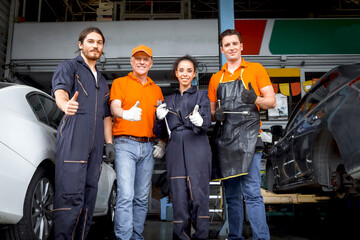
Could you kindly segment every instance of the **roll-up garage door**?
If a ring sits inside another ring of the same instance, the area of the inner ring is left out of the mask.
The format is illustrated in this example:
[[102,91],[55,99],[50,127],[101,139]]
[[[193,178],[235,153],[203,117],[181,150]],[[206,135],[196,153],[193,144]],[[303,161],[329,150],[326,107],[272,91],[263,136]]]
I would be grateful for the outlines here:
[[5,64],[6,57],[6,53],[8,34],[9,19],[10,7],[10,0],[0,0],[0,77],[4,76]]

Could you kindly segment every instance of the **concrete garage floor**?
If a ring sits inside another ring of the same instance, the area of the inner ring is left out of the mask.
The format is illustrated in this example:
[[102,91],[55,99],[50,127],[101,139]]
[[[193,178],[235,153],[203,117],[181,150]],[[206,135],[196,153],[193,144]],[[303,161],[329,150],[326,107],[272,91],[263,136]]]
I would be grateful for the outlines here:
[[[268,223],[270,230],[271,240],[311,240],[334,239],[344,240],[353,239],[360,239],[360,197],[347,200],[334,200],[325,202],[321,204],[302,204],[294,206],[288,206],[289,208],[285,209],[285,206],[278,205],[277,212],[282,212],[282,216],[270,215],[268,218]],[[145,229],[143,235],[146,240],[172,240],[172,222],[160,221],[158,216],[148,216],[145,225]],[[112,227],[111,225],[104,226],[104,221],[95,218],[87,240],[116,240]],[[220,229],[221,221],[216,221],[211,224],[210,228],[216,230]],[[222,240],[226,237],[220,237],[216,238],[209,238],[212,240],[217,239]],[[252,239],[250,235],[246,240]]]
[[[163,221],[159,220],[158,216],[148,216],[145,223],[143,235],[146,240],[172,240],[172,222]],[[95,218],[91,227],[87,240],[116,240],[113,230],[110,226],[104,226],[102,219],[97,219]],[[221,222],[215,224],[217,225],[213,225],[213,228],[216,228]]]
[[[344,200],[333,200],[324,202],[320,204],[302,204],[290,206],[278,205],[276,211],[273,205],[271,210],[267,205],[268,211],[281,213],[279,217],[274,214],[268,216],[268,223],[270,230],[271,240],[321,240],[325,239],[330,240],[334,239],[341,240],[360,239],[360,197]],[[172,222],[159,221],[159,216],[150,216],[146,219],[144,234],[145,240],[172,240]],[[105,218],[94,218],[87,240],[116,240],[113,229],[113,225],[108,223]],[[0,240],[5,239],[5,233],[6,225],[0,225]],[[211,229],[219,230],[221,225],[221,221],[214,221],[211,225]],[[211,238],[211,240],[217,239],[224,240],[225,237]],[[245,239],[250,240],[251,236]]]
[[[302,223],[300,223],[283,219],[284,220],[269,222],[269,226],[271,235],[271,240],[311,240],[334,239],[344,240],[353,239],[359,239],[359,234],[347,232],[350,227],[357,231],[359,227],[359,218],[357,224],[352,224],[347,227],[341,226],[342,224],[338,222],[332,226],[322,223],[311,224],[312,221],[306,220]],[[153,219],[148,219],[145,225],[145,229],[143,235],[146,240],[172,240],[172,222],[166,222]],[[94,224],[91,229],[87,240],[116,240],[112,229],[106,230],[98,224]],[[209,240],[213,240],[217,239],[221,240],[225,240],[225,237],[220,237],[216,238],[209,238]],[[244,239],[249,240],[253,238],[251,236]]]
[[[160,221],[151,217],[146,220],[145,227],[143,234],[145,240],[172,240],[172,222]],[[87,240],[116,240],[114,234],[113,229],[108,228],[103,226],[98,222],[94,222],[92,226]],[[271,233],[271,240],[303,240],[318,239],[316,238],[302,237],[301,235],[297,235],[286,230],[282,230],[277,226],[276,232],[270,224],[270,231],[275,231],[274,233]],[[212,228],[218,229],[222,223],[219,222],[212,226]],[[224,235],[223,237],[213,238],[209,238],[209,240],[213,240],[217,239],[221,240],[225,240],[226,238]],[[251,237],[247,237],[246,240],[252,239]]]

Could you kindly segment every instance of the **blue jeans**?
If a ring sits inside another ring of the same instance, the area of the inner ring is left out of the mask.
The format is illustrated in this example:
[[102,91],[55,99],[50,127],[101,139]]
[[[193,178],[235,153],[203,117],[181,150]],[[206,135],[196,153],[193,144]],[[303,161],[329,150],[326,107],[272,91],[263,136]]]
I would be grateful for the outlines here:
[[154,164],[153,153],[154,142],[140,143],[129,139],[119,138],[115,138],[115,167],[117,178],[117,201],[116,205],[114,229],[117,240],[135,240],[144,239],[142,235],[143,230],[148,208],[148,198],[151,182],[153,168]]
[[223,181],[225,192],[226,201],[228,208],[228,216],[229,230],[228,239],[233,240],[244,239],[242,236],[244,216],[244,212],[242,194],[245,200],[247,213],[250,223],[253,235],[253,239],[259,239],[270,240],[270,235],[266,220],[266,216],[265,207],[260,189],[261,185],[261,177],[260,170],[262,153],[260,152],[254,154],[253,160],[247,175],[231,178]]

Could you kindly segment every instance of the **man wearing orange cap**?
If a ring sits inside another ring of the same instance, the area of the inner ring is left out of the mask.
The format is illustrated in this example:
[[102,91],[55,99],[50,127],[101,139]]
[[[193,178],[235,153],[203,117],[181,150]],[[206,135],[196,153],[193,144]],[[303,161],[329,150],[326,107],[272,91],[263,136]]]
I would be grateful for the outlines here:
[[160,87],[155,84],[147,75],[153,63],[153,58],[152,51],[148,46],[141,45],[133,49],[130,62],[133,70],[127,76],[115,79],[112,85],[110,93],[110,103],[111,111],[114,117],[113,126],[113,130],[115,150],[115,168],[117,176],[117,198],[114,229],[117,240],[140,239],[144,239],[142,235],[147,212],[148,199],[154,162],[154,157],[161,158],[165,152],[165,143],[159,140],[157,144],[153,131],[153,127],[156,116],[155,113],[157,103],[164,100]]

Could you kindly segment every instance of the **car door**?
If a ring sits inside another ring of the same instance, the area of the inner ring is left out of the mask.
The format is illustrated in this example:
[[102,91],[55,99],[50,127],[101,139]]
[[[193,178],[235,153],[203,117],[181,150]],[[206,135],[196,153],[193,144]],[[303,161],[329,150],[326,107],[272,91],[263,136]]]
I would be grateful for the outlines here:
[[275,156],[272,158],[275,164],[274,163],[275,169],[275,171],[278,177],[278,181],[279,185],[289,184],[292,180],[294,175],[294,166],[293,162],[294,160],[292,148],[293,134],[294,136],[293,130],[291,130],[287,131],[288,127],[285,131],[285,135],[280,139],[274,147],[275,149]]
[[345,122],[347,123],[340,133],[339,130],[337,136],[342,143],[339,147],[343,154],[342,157],[343,157],[345,166],[349,174],[354,178],[360,180],[360,151],[359,146],[360,128],[358,127],[358,123],[360,119],[360,72],[358,72],[356,77],[349,83],[347,88],[345,89],[347,98],[346,102],[341,113],[339,112],[341,122]]
[[295,159],[294,155],[293,146],[295,131],[297,125],[304,115],[303,106],[302,102],[300,102],[293,111],[291,115],[290,119],[283,133],[283,137],[279,139],[276,145],[273,147],[274,151],[272,151],[272,158],[277,176],[279,185],[284,185],[295,181]]
[[[50,159],[55,163],[56,134],[58,125],[60,122],[63,114],[58,108],[54,100],[49,96],[37,91],[29,92],[26,97],[35,115],[39,122],[43,123],[41,130],[46,141],[46,145],[49,149],[45,150],[50,151],[51,155]],[[42,161],[44,159],[38,159]]]
[[307,94],[299,103],[293,111],[290,118],[287,126],[284,132],[283,136],[275,146],[275,151],[276,157],[274,158],[276,162],[279,185],[283,185],[292,183],[297,181],[299,173],[299,162],[298,149],[301,144],[298,143],[301,138],[301,132],[304,127],[304,122],[307,114],[311,106],[309,104],[310,94]]
[[48,125],[57,130],[58,126],[59,125],[61,121],[63,116],[63,112],[58,108],[54,100],[42,94],[39,94],[39,99],[42,104],[43,107],[48,121]]
[[306,96],[305,101],[304,115],[295,128],[293,147],[295,159],[295,169],[296,173],[295,176],[298,181],[302,181],[312,176],[314,166],[312,153],[315,146],[316,137],[316,133],[323,129],[329,130],[326,121],[334,112],[337,105],[333,92],[342,85],[345,84],[346,80],[338,69],[334,69],[333,71],[329,72],[320,79],[317,85],[312,88]]
[[313,163],[312,150],[314,142],[314,134],[318,127],[321,123],[322,119],[325,114],[320,102],[325,99],[328,94],[328,91],[324,84],[320,84],[310,91],[306,96],[303,103],[302,108],[302,113],[297,124],[294,127],[293,144],[294,166],[295,170],[294,181],[301,181],[312,176]]

